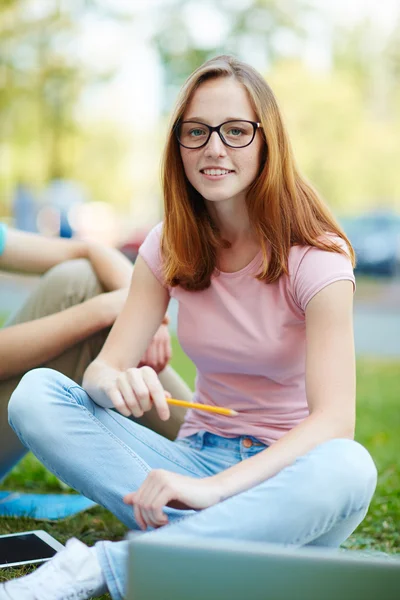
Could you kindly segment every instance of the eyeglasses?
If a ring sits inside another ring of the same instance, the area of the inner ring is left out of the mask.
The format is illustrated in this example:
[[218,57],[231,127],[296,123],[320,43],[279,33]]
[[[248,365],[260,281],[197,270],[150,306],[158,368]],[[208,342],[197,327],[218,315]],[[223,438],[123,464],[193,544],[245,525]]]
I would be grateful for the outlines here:
[[222,142],[227,146],[235,148],[242,148],[251,144],[254,139],[257,129],[262,127],[261,123],[244,120],[229,120],[215,127],[196,121],[183,121],[179,123],[175,129],[175,134],[180,145],[189,149],[197,149],[206,145],[214,131],[218,134]]

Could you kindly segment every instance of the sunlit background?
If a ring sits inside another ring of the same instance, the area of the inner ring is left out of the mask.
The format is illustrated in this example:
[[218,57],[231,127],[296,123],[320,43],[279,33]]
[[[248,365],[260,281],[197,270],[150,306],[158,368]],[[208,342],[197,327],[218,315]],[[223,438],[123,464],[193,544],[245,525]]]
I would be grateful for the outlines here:
[[400,208],[400,6],[398,0],[212,0],[1,0],[0,9],[0,218],[16,226],[45,233],[97,238],[118,245],[140,238],[162,215],[159,178],[159,166],[168,116],[180,86],[191,71],[206,59],[219,53],[232,53],[258,68],[273,88],[284,113],[300,167],[356,237],[370,227],[370,221],[359,225],[358,216],[378,211],[394,222],[398,244],[400,229],[396,216]]
[[[367,518],[346,543],[347,548],[400,553],[400,410],[400,85],[400,0],[0,0],[0,220],[20,229],[55,236],[89,238],[118,246],[133,260],[148,229],[162,218],[159,166],[169,115],[178,91],[187,76],[206,59],[221,53],[232,53],[256,67],[272,86],[286,119],[299,166],[326,199],[350,237],[357,254],[357,287],[354,299],[354,333],[357,356],[357,439],[371,452],[379,472],[378,487]],[[42,523],[60,541],[73,534],[91,545],[102,538],[121,539],[125,532],[107,511],[90,513],[59,523]],[[63,486],[31,456],[16,467],[0,489],[46,492],[65,491]],[[38,276],[0,272],[0,326],[21,307],[40,281]],[[178,307],[173,298],[168,308],[173,348],[172,366],[192,386],[196,370],[180,348],[176,333]],[[36,527],[38,522],[1,518],[0,533]]]

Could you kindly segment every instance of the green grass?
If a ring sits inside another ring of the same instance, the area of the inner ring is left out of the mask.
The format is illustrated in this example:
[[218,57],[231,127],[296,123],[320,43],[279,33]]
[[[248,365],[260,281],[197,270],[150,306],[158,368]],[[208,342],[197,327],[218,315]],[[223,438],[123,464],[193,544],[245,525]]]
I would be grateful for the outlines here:
[[[356,439],[370,451],[376,463],[379,473],[378,486],[367,517],[345,544],[345,548],[376,550],[391,553],[400,553],[400,472],[398,466],[400,451],[400,412],[399,408],[400,388],[400,363],[388,363],[368,360],[358,360],[358,409]],[[90,545],[102,539],[121,540],[127,530],[117,519],[104,509],[98,507],[69,519],[54,523],[38,522],[28,519],[1,518],[0,533],[14,532],[41,528],[47,531],[63,544],[69,537],[75,536]],[[0,487],[4,489],[15,489],[40,492],[66,491],[65,487],[36,460],[32,455],[28,455],[12,472]],[[173,340],[174,348],[174,356],[172,364],[192,387],[196,371],[193,365],[182,352],[176,340]],[[0,571],[0,581],[28,572],[31,567]],[[104,595],[103,600],[110,596]]]
[[400,553],[400,471],[399,467],[400,445],[400,412],[399,408],[400,390],[400,364],[359,360],[357,371],[357,418],[356,439],[369,450],[376,463],[379,475],[377,489],[368,514],[364,521],[346,543],[346,547],[375,549],[391,553]]

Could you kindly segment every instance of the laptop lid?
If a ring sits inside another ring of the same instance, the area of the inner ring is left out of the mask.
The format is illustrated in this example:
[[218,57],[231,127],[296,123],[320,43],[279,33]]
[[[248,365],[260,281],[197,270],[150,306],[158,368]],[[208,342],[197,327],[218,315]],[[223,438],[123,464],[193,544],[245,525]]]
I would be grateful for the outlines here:
[[257,542],[241,542],[233,540],[204,540],[182,537],[172,537],[168,541],[159,539],[155,536],[139,535],[132,534],[129,539],[129,579],[127,600],[248,600],[354,600],[394,600],[400,598],[400,560],[395,557],[382,558],[368,557],[356,552],[345,553],[337,550],[313,547],[293,548]]

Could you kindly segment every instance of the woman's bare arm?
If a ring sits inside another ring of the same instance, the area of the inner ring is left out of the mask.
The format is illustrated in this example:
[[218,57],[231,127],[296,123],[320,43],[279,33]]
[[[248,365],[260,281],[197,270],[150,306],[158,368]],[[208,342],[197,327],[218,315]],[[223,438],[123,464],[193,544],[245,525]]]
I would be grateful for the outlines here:
[[[83,386],[96,403],[102,406],[111,407],[116,405],[112,400],[112,396],[116,394],[114,385],[118,376],[130,369],[137,367],[150,342],[163,319],[169,302],[169,296],[168,292],[155,277],[143,259],[139,256],[137,260],[127,300],[112,329],[98,357],[90,364],[85,372],[83,380]],[[161,401],[159,388],[156,393],[156,402]],[[111,397],[108,393],[112,388]]]

